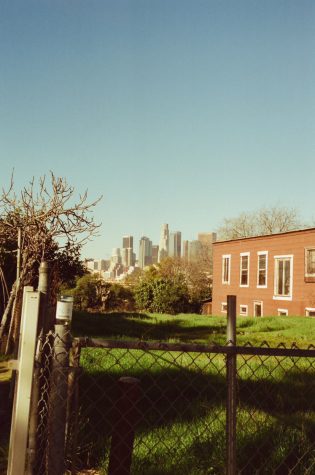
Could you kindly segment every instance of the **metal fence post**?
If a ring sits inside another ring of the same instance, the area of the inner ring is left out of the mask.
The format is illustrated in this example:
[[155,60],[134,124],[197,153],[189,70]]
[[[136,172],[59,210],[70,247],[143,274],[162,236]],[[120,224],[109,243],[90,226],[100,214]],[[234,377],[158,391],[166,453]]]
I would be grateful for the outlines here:
[[54,350],[52,366],[51,387],[49,400],[48,445],[47,470],[47,475],[63,475],[65,472],[65,437],[66,425],[67,405],[69,353],[71,337],[70,336],[69,326],[66,324],[57,324],[55,327]]
[[[226,427],[227,459],[227,475],[236,475],[236,412],[237,408],[236,393],[236,353],[227,355],[227,404]],[[232,295],[227,295],[227,346],[232,347],[236,345],[236,296]]]
[[24,475],[25,471],[26,455],[31,393],[36,337],[40,298],[38,292],[32,292],[30,287],[24,287],[23,301],[21,323],[21,335],[19,345],[19,349],[18,360],[12,361],[12,368],[18,370],[18,376],[15,390],[11,428],[8,470],[8,475]]
[[79,339],[73,339],[69,357],[70,370],[68,378],[68,395],[67,408],[66,447],[67,454],[70,454],[71,466],[71,475],[75,474],[76,460],[77,455],[76,453],[78,441],[79,417],[79,380],[80,363],[81,345]]
[[115,426],[113,430],[110,453],[108,472],[109,475],[129,475],[132,459],[132,455],[134,439],[135,428],[139,418],[139,412],[137,406],[141,393],[140,380],[132,377],[121,377],[118,382],[120,394],[116,404],[117,417]]
[[28,455],[26,473],[28,475],[35,475],[37,471],[36,465],[40,455],[38,452],[37,436],[39,403],[40,393],[40,365],[43,357],[42,352],[42,345],[47,332],[43,329],[47,326],[46,322],[47,316],[47,305],[48,279],[48,262],[42,261],[39,268],[39,273],[38,290],[40,298],[39,315],[39,322],[38,326],[39,338],[37,342],[37,347],[35,357],[35,363],[33,375],[33,386],[31,400],[31,408],[28,441]]

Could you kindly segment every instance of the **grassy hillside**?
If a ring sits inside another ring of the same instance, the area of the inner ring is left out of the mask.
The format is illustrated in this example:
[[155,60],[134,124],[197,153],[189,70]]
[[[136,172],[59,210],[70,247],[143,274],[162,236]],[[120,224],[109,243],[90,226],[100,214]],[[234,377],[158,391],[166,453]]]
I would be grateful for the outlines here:
[[[180,314],[175,316],[163,314],[133,313],[119,313],[91,314],[84,312],[74,312],[72,331],[75,336],[86,336],[115,339],[149,340],[175,342],[192,342],[204,344],[226,344],[226,317],[205,316],[194,314]],[[295,344],[301,347],[305,347],[315,342],[315,320],[308,317],[265,317],[261,318],[237,317],[237,344],[242,345],[248,342],[259,345],[265,342],[272,346],[282,343],[289,345]]]

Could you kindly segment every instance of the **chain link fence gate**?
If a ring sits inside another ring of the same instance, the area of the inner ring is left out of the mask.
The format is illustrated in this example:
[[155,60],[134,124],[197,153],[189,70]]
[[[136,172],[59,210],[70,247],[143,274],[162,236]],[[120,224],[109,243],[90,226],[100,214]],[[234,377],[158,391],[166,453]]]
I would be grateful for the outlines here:
[[234,324],[232,320],[229,332],[227,346],[96,340],[87,338],[73,339],[66,326],[57,326],[54,331],[40,337],[38,343],[40,357],[35,361],[35,373],[38,380],[38,397],[31,406],[36,413],[36,424],[29,436],[27,473],[52,475],[93,473],[108,474],[189,475],[228,474],[292,474],[296,475],[315,474],[315,349],[285,348],[283,344],[276,348],[235,345]]
[[[62,420],[56,420],[55,406],[47,402],[48,393],[43,392],[39,401],[38,448],[39,459],[36,473],[59,473],[56,468],[62,464],[69,473],[85,473],[84,470],[93,469],[102,474],[127,473],[130,461],[130,473],[155,475],[204,474],[226,474],[229,462],[227,442],[235,433],[235,467],[230,468],[230,472],[245,474],[315,474],[315,349],[253,347],[221,347],[143,342],[103,341],[87,339],[74,340],[71,366],[61,372],[62,378],[67,373],[67,394],[59,392],[53,396],[54,404],[60,403],[64,410]],[[236,411],[235,428],[228,424],[228,411],[230,407],[227,372],[227,363],[230,356],[236,356],[236,390],[234,394]],[[54,369],[50,362],[50,371],[43,367],[41,371],[49,387]],[[55,335],[50,334],[44,345],[50,345]],[[59,436],[63,424],[63,438]],[[129,449],[133,448],[131,461]]]

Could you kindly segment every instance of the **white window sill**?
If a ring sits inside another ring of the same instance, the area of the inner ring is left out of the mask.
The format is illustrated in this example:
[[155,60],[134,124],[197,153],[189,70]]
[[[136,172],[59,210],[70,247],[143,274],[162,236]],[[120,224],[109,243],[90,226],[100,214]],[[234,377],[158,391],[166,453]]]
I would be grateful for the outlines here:
[[292,296],[273,296],[273,300],[279,300],[288,301],[292,301]]

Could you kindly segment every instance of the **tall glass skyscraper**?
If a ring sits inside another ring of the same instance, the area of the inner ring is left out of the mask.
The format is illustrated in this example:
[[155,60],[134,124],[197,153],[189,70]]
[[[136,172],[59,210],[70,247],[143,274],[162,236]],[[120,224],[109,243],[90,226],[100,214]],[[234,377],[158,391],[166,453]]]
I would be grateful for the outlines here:
[[139,249],[139,256],[138,261],[140,269],[141,268],[143,268],[152,264],[152,241],[147,237],[143,236],[140,240]]
[[160,240],[159,249],[159,257],[158,261],[161,262],[162,259],[168,256],[169,250],[169,231],[168,224],[163,224],[162,227]]
[[169,251],[168,255],[171,257],[181,257],[181,234],[180,230],[175,232],[171,232],[169,236]]

